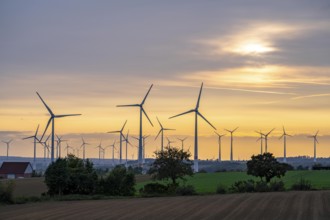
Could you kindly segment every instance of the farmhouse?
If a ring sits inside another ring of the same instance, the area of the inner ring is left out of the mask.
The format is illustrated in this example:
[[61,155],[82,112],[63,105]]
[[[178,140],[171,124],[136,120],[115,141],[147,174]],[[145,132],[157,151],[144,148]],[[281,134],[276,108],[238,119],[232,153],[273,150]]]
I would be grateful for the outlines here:
[[10,179],[23,178],[28,178],[32,177],[33,168],[29,162],[3,162],[3,163],[0,169],[0,178]]

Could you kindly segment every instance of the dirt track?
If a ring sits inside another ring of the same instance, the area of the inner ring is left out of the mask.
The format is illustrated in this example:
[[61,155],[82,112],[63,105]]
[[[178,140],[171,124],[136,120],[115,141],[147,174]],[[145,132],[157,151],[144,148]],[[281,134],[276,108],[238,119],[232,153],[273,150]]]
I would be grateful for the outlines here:
[[304,219],[308,220],[315,219],[330,219],[330,191],[317,191],[313,192],[295,192],[273,193],[219,195],[183,197],[124,199],[92,201],[51,202],[4,206],[0,207],[0,219],[102,219],[207,219],[277,219],[281,220],[286,219]]

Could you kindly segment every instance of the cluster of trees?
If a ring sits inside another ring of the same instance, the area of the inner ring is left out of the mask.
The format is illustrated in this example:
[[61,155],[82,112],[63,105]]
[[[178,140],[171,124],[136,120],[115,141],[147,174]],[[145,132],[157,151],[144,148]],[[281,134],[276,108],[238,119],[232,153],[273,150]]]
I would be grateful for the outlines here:
[[57,159],[54,163],[50,164],[45,173],[45,182],[48,188],[48,195],[61,195],[76,194],[87,195],[100,194],[116,196],[127,196],[134,195],[135,191],[134,184],[135,186],[135,175],[124,167],[120,166],[116,167],[104,177],[99,178],[92,162],[78,158],[73,155],[69,155],[68,157]]

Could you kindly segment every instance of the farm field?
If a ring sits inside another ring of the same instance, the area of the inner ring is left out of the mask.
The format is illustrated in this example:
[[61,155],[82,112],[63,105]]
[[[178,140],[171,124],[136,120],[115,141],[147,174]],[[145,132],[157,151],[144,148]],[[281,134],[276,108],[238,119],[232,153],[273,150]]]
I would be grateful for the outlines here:
[[[244,180],[251,179],[258,180],[258,179],[246,174],[246,172],[220,172],[218,173],[197,173],[192,177],[187,177],[187,184],[193,185],[198,193],[203,193],[207,194],[211,193],[215,193],[216,187],[219,183],[225,186],[229,187],[235,182],[240,180]],[[291,185],[301,178],[311,181],[313,188],[321,190],[330,189],[330,171],[325,170],[317,171],[311,171],[305,170],[307,171],[288,171],[282,179],[285,184],[285,186],[288,190],[291,186]],[[151,181],[141,182],[137,184],[136,188],[139,189],[145,184]]]
[[288,219],[292,220],[297,219],[301,220],[326,219],[330,219],[330,191],[316,191],[302,192],[293,191],[289,192],[265,193],[231,194],[225,195],[213,195],[181,197],[142,198],[122,199],[108,200],[52,202],[34,203],[19,205],[0,206],[0,219],[73,219],[77,218],[82,219]]

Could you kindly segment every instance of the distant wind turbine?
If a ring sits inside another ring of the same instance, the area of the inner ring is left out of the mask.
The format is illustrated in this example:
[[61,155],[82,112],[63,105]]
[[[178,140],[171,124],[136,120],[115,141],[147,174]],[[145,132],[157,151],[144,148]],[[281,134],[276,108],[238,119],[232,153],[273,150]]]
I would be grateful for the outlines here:
[[109,147],[112,147],[112,156],[113,166],[115,164],[114,160],[115,152],[115,147],[116,141],[115,139],[112,145],[109,145]]
[[316,158],[316,147],[317,143],[319,143],[317,138],[319,131],[318,131],[314,134],[316,135],[310,136],[307,137],[315,139],[314,140],[314,161],[315,163],[317,159]]
[[29,139],[33,138],[34,140],[34,153],[33,166],[33,170],[36,170],[36,145],[38,141],[39,143],[39,139],[37,138],[37,134],[39,129],[39,125],[38,124],[35,134],[32,136],[31,136],[23,138],[23,140]]
[[122,105],[117,105],[117,107],[139,107],[140,109],[140,125],[139,138],[139,142],[138,159],[138,163],[141,165],[143,162],[143,155],[142,153],[143,149],[142,138],[143,134],[142,129],[142,113],[144,114],[152,126],[154,126],[153,125],[150,119],[144,109],[143,106],[147,98],[149,93],[153,86],[153,84],[152,84],[149,89],[147,93],[144,98],[140,104],[136,104]]
[[127,168],[128,164],[127,166],[128,158],[128,144],[131,144],[129,145],[134,146],[130,143],[129,138],[129,129],[126,135],[126,137],[124,137],[124,140],[126,144],[126,151],[125,149],[126,156],[126,160],[125,165]]
[[287,162],[286,153],[286,138],[287,136],[292,137],[292,135],[287,134],[283,125],[283,134],[282,135],[279,139],[283,138],[284,140],[284,157],[283,162],[287,163],[285,162]]
[[175,143],[175,141],[171,141],[167,136],[166,138],[168,142],[167,147],[171,148],[169,147],[171,147],[171,143]]
[[7,159],[8,161],[9,153],[10,143],[13,141],[12,139],[8,141],[1,141],[7,145]]
[[62,139],[63,137],[62,136],[60,137],[56,135],[57,139],[57,154],[59,155],[57,155],[60,159],[61,157],[61,152],[62,144],[61,146],[62,142],[66,142],[68,140],[64,140]]
[[265,153],[269,152],[268,151],[268,137],[272,132],[273,131],[276,129],[274,128],[266,134],[259,132],[256,133],[260,133],[258,134],[263,135],[265,140]]
[[101,160],[101,154],[103,149],[102,146],[102,141],[101,139],[100,143],[96,148],[100,149],[99,150],[99,164]]
[[260,151],[261,153],[259,154],[263,154],[263,139],[265,139],[264,136],[264,134],[260,131],[261,132],[255,131],[256,133],[260,134],[260,138],[257,139],[257,143],[260,139],[261,146],[260,147]]
[[124,124],[121,129],[122,130],[115,131],[111,131],[106,133],[119,133],[120,139],[119,144],[120,142],[119,155],[119,163],[122,164],[122,141],[123,143],[122,137],[124,137],[125,138],[123,134],[123,131],[127,122],[127,119]]
[[54,162],[54,153],[55,129],[55,118],[59,118],[73,116],[78,116],[82,114],[71,114],[59,115],[55,115],[52,111],[44,101],[41,96],[40,96],[38,92],[36,92],[40,99],[41,100],[48,111],[50,115],[50,119],[49,120],[42,136],[40,140],[42,140],[51,122],[52,122],[51,143],[51,162]]
[[218,154],[218,162],[221,162],[221,140],[224,135],[225,137],[225,134],[221,134],[221,135],[216,132],[215,133],[218,137],[218,143],[219,147]]
[[47,154],[47,159],[49,155],[49,148],[48,143],[47,143],[50,137],[50,136],[49,134],[45,141],[38,140],[40,141],[38,142],[44,146],[44,162],[46,159],[46,149],[48,151]]
[[216,130],[216,128],[202,115],[199,111],[199,106],[202,90],[203,86],[203,82],[201,85],[201,86],[197,102],[196,107],[193,109],[182,113],[174,116],[170,117],[170,119],[173,118],[190,113],[194,112],[195,114],[195,128],[194,153],[194,171],[197,172],[198,172],[199,168],[198,167],[198,116],[199,116],[207,122],[210,126]]
[[159,120],[158,117],[156,117],[161,129],[160,130],[156,137],[155,136],[155,140],[157,139],[160,134],[161,134],[161,151],[163,151],[164,139],[164,131],[170,130],[174,130],[176,129],[164,128],[163,126]]
[[83,149],[83,160],[85,160],[85,147],[86,145],[90,145],[90,144],[85,142],[84,138],[82,136],[82,145],[81,144],[80,149],[82,146]]
[[231,141],[230,156],[230,161],[233,161],[233,134],[238,128],[239,127],[235,128],[234,130],[229,130],[225,129],[226,131],[230,133],[231,137]]
[[65,149],[67,152],[67,157],[69,154],[69,149],[71,148],[73,150],[75,149],[69,145],[67,141],[66,145],[67,145],[65,148]]
[[184,148],[184,141],[188,138],[186,137],[182,139],[178,138],[177,139],[181,141],[181,150],[185,149]]

